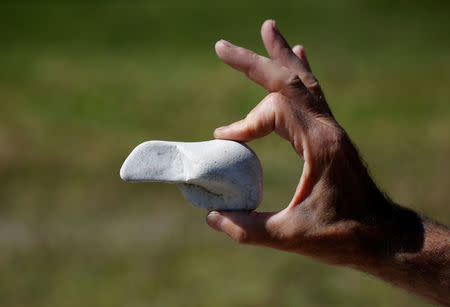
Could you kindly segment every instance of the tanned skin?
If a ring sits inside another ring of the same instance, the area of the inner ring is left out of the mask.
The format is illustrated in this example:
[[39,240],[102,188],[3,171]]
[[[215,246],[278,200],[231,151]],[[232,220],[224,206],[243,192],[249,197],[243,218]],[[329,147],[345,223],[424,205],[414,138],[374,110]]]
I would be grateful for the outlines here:
[[271,59],[259,55],[223,40],[216,43],[216,51],[220,59],[266,89],[270,92],[243,120],[215,130],[214,136],[219,139],[227,139],[245,142],[268,135],[273,131],[291,143],[296,152],[304,161],[303,173],[293,198],[286,208],[278,212],[241,212],[213,211],[208,214],[207,222],[212,228],[225,233],[239,243],[265,246],[307,256],[323,263],[350,267],[373,275],[390,283],[442,305],[450,305],[450,233],[449,229],[425,218],[411,210],[395,204],[377,188],[349,137],[336,121],[312,72],[302,46],[298,45],[291,49],[280,33],[274,21],[268,20],[263,25],[261,31],[263,41]]

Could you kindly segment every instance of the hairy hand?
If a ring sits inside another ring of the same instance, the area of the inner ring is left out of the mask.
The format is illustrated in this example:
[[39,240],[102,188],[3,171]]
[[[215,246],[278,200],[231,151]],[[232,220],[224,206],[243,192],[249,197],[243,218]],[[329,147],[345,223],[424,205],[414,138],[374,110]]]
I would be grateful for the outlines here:
[[271,59],[259,55],[223,40],[216,43],[216,51],[221,60],[237,70],[246,74],[248,78],[262,86],[270,92],[244,119],[227,126],[216,129],[214,136],[220,139],[227,139],[246,142],[267,135],[273,131],[291,143],[294,149],[304,161],[303,173],[295,193],[289,205],[283,211],[270,213],[246,212],[210,212],[207,217],[207,222],[212,228],[226,233],[239,243],[262,245],[303,254],[328,263],[343,264],[355,263],[355,255],[364,260],[368,254],[378,252],[373,241],[384,240],[380,232],[393,231],[392,227],[379,227],[389,222],[394,207],[377,188],[368,174],[355,149],[344,130],[338,125],[329,108],[319,85],[311,70],[303,47],[298,45],[291,49],[280,33],[274,21],[268,20],[263,25],[261,31],[263,41]]

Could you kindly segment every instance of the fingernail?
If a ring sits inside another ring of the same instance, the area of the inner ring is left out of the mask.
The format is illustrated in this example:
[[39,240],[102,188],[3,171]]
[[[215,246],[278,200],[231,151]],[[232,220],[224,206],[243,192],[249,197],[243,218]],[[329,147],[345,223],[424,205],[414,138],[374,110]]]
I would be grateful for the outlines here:
[[226,47],[234,47],[236,46],[227,41],[223,39],[219,40],[218,43],[220,43],[224,45]]
[[209,212],[206,219],[207,223],[209,226],[217,231],[222,232],[221,223],[222,225],[223,218],[218,211],[212,211],[210,212]]

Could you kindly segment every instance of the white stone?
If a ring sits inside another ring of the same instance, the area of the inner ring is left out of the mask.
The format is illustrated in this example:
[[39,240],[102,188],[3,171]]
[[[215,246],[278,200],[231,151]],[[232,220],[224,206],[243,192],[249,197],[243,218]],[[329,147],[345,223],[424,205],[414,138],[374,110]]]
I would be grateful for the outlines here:
[[120,171],[121,178],[126,181],[139,182],[164,182],[177,184],[185,198],[196,207],[211,210],[253,210],[261,203],[263,191],[263,174],[260,162],[254,152],[247,146],[238,142],[223,140],[213,140],[202,142],[181,142],[151,141],[145,142],[137,146],[126,159]]

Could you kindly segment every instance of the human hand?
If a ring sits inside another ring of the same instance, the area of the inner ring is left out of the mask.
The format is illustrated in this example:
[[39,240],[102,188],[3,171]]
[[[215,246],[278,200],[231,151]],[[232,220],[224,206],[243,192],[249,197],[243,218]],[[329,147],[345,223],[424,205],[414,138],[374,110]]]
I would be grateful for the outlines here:
[[240,243],[262,245],[286,251],[298,253],[329,264],[344,265],[369,273],[395,285],[444,305],[450,305],[450,229],[423,217],[411,210],[392,203],[376,186],[345,131],[338,125],[329,108],[316,79],[312,73],[302,46],[295,46],[292,50],[279,32],[273,20],[267,20],[262,27],[262,37],[267,50],[272,59],[266,58],[222,40],[216,43],[216,52],[224,62],[247,75],[250,79],[266,88],[270,93],[242,120],[225,127],[218,128],[214,133],[216,138],[247,142],[266,135],[273,131],[290,142],[304,162],[303,172],[294,196],[286,208],[278,212],[251,212],[213,211],[208,214],[207,223],[214,229],[224,232]]
[[286,208],[278,212],[210,212],[207,217],[207,222],[212,228],[226,233],[239,243],[261,245],[302,254],[324,262],[338,264],[354,264],[359,261],[366,261],[368,254],[379,253],[373,241],[382,241],[384,232],[392,230],[392,225],[386,226],[386,216],[390,216],[394,207],[378,189],[370,177],[355,148],[344,130],[338,125],[329,108],[319,85],[311,70],[303,47],[298,45],[291,49],[278,30],[274,21],[268,20],[262,26],[261,33],[266,48],[272,59],[261,56],[243,48],[235,46],[223,40],[216,43],[216,51],[220,59],[232,67],[246,74],[248,78],[261,85],[270,92],[244,119],[228,126],[215,129],[214,136],[219,139],[227,139],[246,142],[267,135],[273,131],[291,143],[294,149],[304,161],[303,173],[293,198]]

